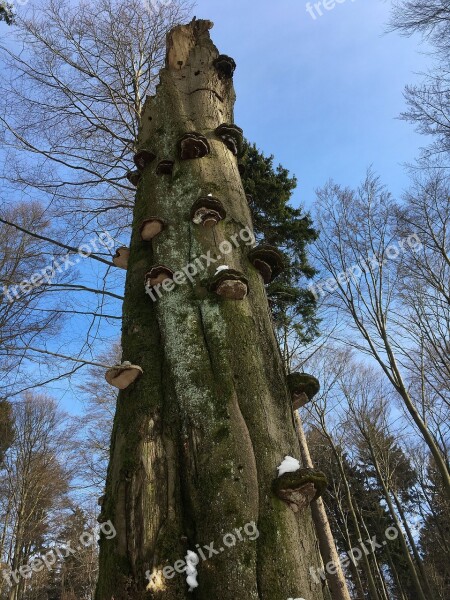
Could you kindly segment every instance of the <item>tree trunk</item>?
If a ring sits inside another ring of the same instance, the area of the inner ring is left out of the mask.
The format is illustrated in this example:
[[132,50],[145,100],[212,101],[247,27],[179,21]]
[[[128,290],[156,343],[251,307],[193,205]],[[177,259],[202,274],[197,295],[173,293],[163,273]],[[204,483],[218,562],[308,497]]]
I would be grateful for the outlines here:
[[[312,515],[319,543],[319,547],[325,569],[328,585],[330,589],[332,600],[350,600],[350,597],[345,578],[341,565],[340,557],[337,551],[333,535],[330,527],[323,500],[320,497],[317,501],[312,503],[311,508]],[[295,410],[295,417],[297,426],[297,430],[303,463],[307,468],[314,468],[299,412]],[[331,572],[326,568],[331,562],[332,570],[336,569],[335,573]]]
[[[323,432],[329,443],[337,462],[342,481],[343,482],[347,501],[355,530],[358,540],[362,539],[362,534],[360,528],[359,523],[354,504],[351,491],[346,475],[340,452],[336,447],[331,437],[327,431],[323,422],[322,424]],[[366,554],[362,551],[362,559],[363,569],[366,575],[369,592],[369,596],[371,600],[380,600],[372,570]]]
[[417,566],[420,572],[422,589],[430,598],[432,596],[432,592],[429,580],[421,558],[407,519],[402,507],[402,504],[395,491],[392,488],[390,491],[393,497],[404,528]]
[[[100,544],[100,569],[96,600],[116,600],[152,598],[209,600],[214,597],[223,600],[249,599],[286,600],[289,596],[323,600],[322,588],[311,580],[308,568],[319,560],[310,510],[296,514],[271,492],[276,469],[285,455],[300,456],[281,357],[272,328],[263,281],[246,258],[248,250],[239,233],[252,224],[235,157],[230,149],[214,133],[219,124],[233,123],[234,90],[231,79],[219,77],[213,62],[219,55],[209,37],[210,21],[193,21],[190,25],[175,28],[168,36],[168,55],[156,96],[148,99],[143,114],[139,148],[148,148],[158,157],[142,174],[136,201],[125,296],[122,340],[124,359],[142,367],[144,375],[119,395],[105,499],[100,520],[112,519],[118,534],[111,541],[102,536]],[[175,272],[195,263],[199,274],[163,293],[155,302],[144,292],[144,276],[155,265],[164,265]],[[245,274],[249,284],[249,295],[243,300],[227,300],[212,293],[207,285],[217,266],[222,263]],[[210,194],[221,200],[228,216],[212,229],[193,223],[189,215],[195,201]],[[185,557],[188,549],[199,553],[198,587],[190,594],[183,573],[165,578],[162,569]],[[203,158],[180,161],[178,140],[189,131],[205,135],[212,151]],[[165,220],[166,228],[151,243],[140,240],[139,224],[151,215]],[[173,175],[156,175],[156,161],[174,160]],[[201,269],[196,257],[202,257],[204,267],[208,251],[213,256],[223,255],[213,266]],[[216,552],[206,563],[198,549],[213,543]],[[257,525],[258,538],[242,529],[253,522]],[[233,251],[228,253],[226,242],[233,242]]]
[[426,597],[409,551],[401,525],[396,512],[388,489],[385,481],[382,475],[379,464],[372,447],[369,447],[372,458],[372,463],[377,474],[378,479],[383,491],[383,494],[392,518],[398,531],[398,536],[405,558],[406,559],[418,600],[426,600]]

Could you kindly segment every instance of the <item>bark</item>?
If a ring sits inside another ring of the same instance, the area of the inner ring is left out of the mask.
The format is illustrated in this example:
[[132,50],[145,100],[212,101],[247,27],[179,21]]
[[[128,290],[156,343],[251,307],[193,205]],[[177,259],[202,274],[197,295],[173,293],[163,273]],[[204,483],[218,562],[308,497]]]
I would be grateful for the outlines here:
[[[336,572],[332,573],[325,569],[328,585],[330,589],[332,600],[350,600],[350,597],[344,574],[342,570],[340,558],[337,550],[326,512],[325,506],[322,498],[320,498],[311,505],[311,511],[319,543],[319,548],[325,568],[330,563],[336,568]],[[299,412],[295,410],[295,416],[303,463],[305,467],[314,468]]]
[[[175,160],[173,176],[156,176],[154,163],[144,170],[136,200],[124,305],[123,344],[124,359],[141,366],[145,372],[137,382],[119,394],[102,520],[112,519],[118,533],[114,540],[101,539],[99,580],[96,600],[117,600],[149,598],[211,600],[259,599],[286,600],[289,596],[323,600],[322,588],[311,580],[308,568],[319,560],[310,510],[295,514],[270,491],[277,467],[285,455],[300,456],[283,366],[270,319],[264,286],[260,275],[245,258],[249,248],[243,244],[185,284],[177,285],[154,302],[144,294],[144,275],[155,265],[165,265],[176,272],[208,252],[217,256],[221,242],[238,238],[240,230],[252,224],[235,156],[213,132],[221,123],[233,123],[234,90],[231,80],[220,79],[212,63],[219,53],[209,38],[210,21],[194,21],[169,33],[167,59],[155,97],[148,98],[143,113],[139,147],[152,149],[159,160]],[[162,569],[203,545],[215,542],[215,550],[223,546],[223,536],[252,522],[256,522],[260,537],[254,541],[246,538],[198,565],[199,588],[189,594],[183,573],[165,580]],[[207,281],[220,263],[243,272],[249,281],[250,293],[242,302],[222,299],[208,291]],[[219,198],[226,208],[227,218],[211,230],[190,222],[190,209],[199,197],[210,194]],[[176,143],[184,134],[195,131],[207,137],[212,152],[204,158],[180,161]],[[166,221],[167,228],[149,243],[140,240],[139,223],[152,214]],[[146,589],[145,571],[155,575]]]

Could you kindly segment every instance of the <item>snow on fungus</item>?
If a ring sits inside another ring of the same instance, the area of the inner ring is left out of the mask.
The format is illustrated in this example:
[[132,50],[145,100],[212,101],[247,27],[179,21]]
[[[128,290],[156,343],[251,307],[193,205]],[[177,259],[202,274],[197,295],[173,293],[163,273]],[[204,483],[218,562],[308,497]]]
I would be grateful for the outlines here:
[[282,476],[285,473],[294,472],[300,469],[300,464],[298,460],[290,456],[285,456],[285,457],[281,464],[277,467],[278,471],[278,477]]
[[105,377],[106,381],[111,385],[121,390],[125,389],[135,381],[139,377],[143,374],[143,370],[140,366],[134,365],[127,361],[126,361],[121,364],[114,366],[107,370]]
[[194,223],[208,228],[214,226],[226,217],[226,212],[221,202],[216,198],[210,195],[208,196],[199,198],[194,204],[191,210],[191,219]]
[[227,270],[229,270],[229,266],[225,265],[221,265],[216,269],[215,274],[216,275],[222,271]]
[[327,486],[327,480],[324,473],[317,470],[307,468],[303,468],[292,472],[285,472],[274,480],[272,488],[275,494],[288,505],[291,510],[296,513],[305,509],[315,500],[323,494]]
[[186,581],[189,587],[189,593],[199,586],[197,578],[198,573],[196,568],[199,562],[199,557],[195,552],[188,550],[185,558],[186,562],[186,566],[185,570],[186,574]]
[[247,296],[249,289],[248,281],[242,273],[233,269],[226,269],[218,270],[212,278],[209,285],[209,290],[224,298],[232,300],[242,300]]
[[112,261],[115,266],[126,270],[128,266],[129,256],[130,256],[130,252],[129,248],[125,247],[121,247],[117,249]]

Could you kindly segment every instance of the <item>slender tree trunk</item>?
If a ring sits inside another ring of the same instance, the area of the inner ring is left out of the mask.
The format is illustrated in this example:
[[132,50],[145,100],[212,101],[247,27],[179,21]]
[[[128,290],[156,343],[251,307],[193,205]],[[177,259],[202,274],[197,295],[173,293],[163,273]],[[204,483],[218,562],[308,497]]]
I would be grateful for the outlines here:
[[[389,600],[384,578],[378,562],[377,557],[375,552],[370,552],[370,558],[374,566],[374,569],[380,585],[379,584],[378,592],[381,597],[385,600]],[[359,520],[365,532],[366,540],[372,537],[368,529],[361,509],[357,508],[357,512]]]
[[391,491],[393,497],[404,528],[414,557],[421,576],[421,584],[426,594],[431,598],[432,593],[427,574],[425,569],[416,544],[401,504],[401,502],[394,490]]
[[375,469],[381,486],[382,486],[384,497],[388,506],[389,511],[398,531],[400,544],[401,544],[403,552],[409,568],[415,590],[416,590],[418,600],[427,600],[423,590],[414,564],[402,530],[401,525],[396,512],[388,489],[383,477],[376,457],[372,448],[370,448],[372,457],[373,465]]
[[[99,580],[96,600],[164,599],[229,600],[243,599],[285,600],[289,597],[323,600],[322,588],[311,581],[308,567],[320,560],[310,510],[296,514],[271,492],[277,468],[285,455],[300,456],[280,352],[275,339],[262,278],[245,257],[249,249],[242,243],[224,258],[224,241],[239,240],[241,230],[253,227],[235,156],[214,131],[220,124],[233,122],[234,91],[231,79],[220,78],[213,64],[219,54],[209,38],[209,21],[196,21],[175,29],[168,35],[168,55],[156,96],[148,99],[142,117],[140,148],[148,148],[161,160],[175,161],[173,175],[157,175],[154,163],[145,168],[137,193],[126,287],[122,341],[124,359],[143,367],[144,375],[119,395],[102,520],[112,519],[118,534],[113,540],[101,539]],[[195,263],[195,259],[209,254],[223,257],[186,283],[164,293],[154,303],[144,292],[144,275],[155,265],[164,265],[175,272]],[[219,263],[244,273],[249,283],[249,296],[240,301],[222,299],[208,290],[208,283]],[[183,573],[165,578],[162,570],[187,554],[213,542],[217,553],[197,566],[199,586],[191,595]],[[211,195],[221,200],[228,216],[212,229],[191,222],[190,209],[200,197]],[[212,152],[203,158],[180,161],[178,141],[187,132],[196,132],[207,137]],[[164,220],[167,228],[149,243],[140,239],[139,224],[151,215]],[[242,529],[254,521],[260,537],[246,536]],[[231,546],[225,534],[234,534],[237,542]],[[152,580],[144,580],[147,570]]]
[[398,592],[400,596],[399,600],[409,600],[405,595],[402,583],[401,582],[393,559],[391,553],[389,549],[389,545],[386,545],[386,551],[388,558],[390,569],[392,573]]
[[[326,430],[323,423],[323,431],[329,443],[337,462],[346,493],[346,497],[356,534],[358,539],[362,539],[362,536],[358,519],[352,497],[351,491],[349,486],[341,456],[332,439]],[[362,560],[367,579],[368,587],[371,600],[380,600],[370,564],[365,553],[363,552]]]
[[[315,502],[311,506],[312,515],[319,543],[320,551],[324,565],[328,584],[331,594],[333,600],[350,600],[350,596],[344,574],[342,570],[340,558],[337,550],[326,512],[325,506],[321,497]],[[294,415],[296,420],[297,430],[304,467],[314,468],[299,412],[295,411]],[[332,569],[336,573],[330,572],[326,569],[327,564],[331,564]]]

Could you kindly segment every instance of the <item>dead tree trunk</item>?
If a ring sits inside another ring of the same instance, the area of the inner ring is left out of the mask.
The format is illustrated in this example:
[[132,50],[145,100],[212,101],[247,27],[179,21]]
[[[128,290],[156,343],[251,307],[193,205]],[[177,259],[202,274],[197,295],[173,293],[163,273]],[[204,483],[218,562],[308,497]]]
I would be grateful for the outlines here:
[[[309,507],[296,513],[271,491],[277,467],[286,455],[301,458],[281,357],[270,320],[263,279],[248,259],[251,219],[238,168],[240,136],[238,127],[217,127],[233,123],[234,91],[232,81],[234,60],[220,56],[209,37],[210,21],[196,21],[176,28],[168,35],[168,53],[156,96],[147,100],[136,160],[139,170],[129,178],[138,184],[125,296],[122,340],[124,359],[143,368],[143,375],[119,395],[112,441],[111,458],[100,520],[112,520],[118,533],[114,539],[101,538],[97,600],[117,600],[149,598],[219,600],[253,599],[285,600],[290,597],[323,600],[322,588],[311,580],[308,569],[320,560]],[[168,569],[189,550],[199,553],[198,586],[191,594],[184,575]],[[260,537],[248,534],[244,527],[254,522]],[[213,277],[219,264],[228,266]]]

